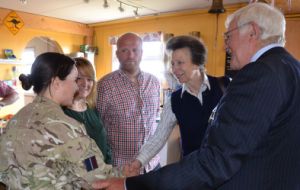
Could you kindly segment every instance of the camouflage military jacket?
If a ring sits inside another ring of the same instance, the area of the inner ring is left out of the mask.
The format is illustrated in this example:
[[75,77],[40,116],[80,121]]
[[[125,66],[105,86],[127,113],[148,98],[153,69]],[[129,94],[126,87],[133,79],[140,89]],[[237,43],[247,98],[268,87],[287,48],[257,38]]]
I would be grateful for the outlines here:
[[36,189],[40,190],[63,189],[90,189],[90,182],[96,179],[117,176],[121,176],[120,170],[104,163],[102,154],[93,140],[89,138],[83,126],[73,119],[65,115],[60,106],[49,99],[37,96],[34,101],[23,108],[9,121],[5,134],[0,136],[0,180],[9,186],[12,190],[19,189],[31,190]]

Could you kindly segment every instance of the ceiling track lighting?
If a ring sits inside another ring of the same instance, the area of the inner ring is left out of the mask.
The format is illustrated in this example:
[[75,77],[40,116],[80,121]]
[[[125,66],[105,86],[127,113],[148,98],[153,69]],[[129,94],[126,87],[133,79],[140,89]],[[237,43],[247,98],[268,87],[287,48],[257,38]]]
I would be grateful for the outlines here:
[[123,2],[119,1],[120,5],[118,8],[120,12],[124,12],[126,10],[122,7],[122,3]]
[[121,0],[116,0],[119,4],[120,2],[120,6],[118,8],[120,12],[124,12],[125,10],[122,5],[125,5],[134,9],[133,11],[134,15],[134,16],[136,19],[140,17],[140,15],[138,11],[140,10],[138,9],[145,8],[150,10],[152,10],[148,8],[143,6],[137,5],[131,3],[125,2]]
[[103,6],[104,8],[108,8],[109,7],[108,2],[107,0],[104,0]]
[[[135,3],[131,0],[114,0],[119,3],[120,3],[120,5],[119,9],[121,12],[125,11],[125,9],[121,6],[124,5],[133,9],[133,11],[135,18],[139,18],[141,16],[139,12],[138,11],[142,9],[145,10],[147,10],[155,13],[152,15],[156,16],[160,14],[159,13],[158,11],[142,5],[137,3]],[[121,7],[124,10],[122,11],[120,10]]]
[[134,13],[136,19],[138,19],[140,16],[138,12],[138,8],[137,6],[135,10],[133,10],[133,14]]
[[18,0],[23,4],[27,4],[27,0]]

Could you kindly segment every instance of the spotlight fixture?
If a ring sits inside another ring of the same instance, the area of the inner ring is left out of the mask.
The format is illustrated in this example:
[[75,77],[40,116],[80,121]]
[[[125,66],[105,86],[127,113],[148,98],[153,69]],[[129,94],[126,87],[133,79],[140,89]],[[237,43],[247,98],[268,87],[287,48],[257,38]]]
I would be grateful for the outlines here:
[[89,3],[90,0],[84,0],[85,3]]
[[103,6],[104,8],[108,8],[109,6],[107,0],[104,0]]
[[124,12],[125,11],[123,7],[122,8],[122,3],[123,2],[119,1],[120,5],[118,8],[120,12]]
[[[114,0],[120,4],[118,8],[120,12],[124,12],[126,10],[122,7],[124,6],[128,6],[126,7],[132,8],[134,15],[134,16],[136,19],[140,17],[141,16],[138,11],[142,9],[146,9],[157,13],[154,15],[158,15],[158,11],[154,10],[144,6],[130,2],[131,1],[130,0]],[[126,1],[130,1],[129,2],[128,2]]]
[[27,4],[27,0],[18,0],[23,4]]
[[138,13],[138,8],[137,6],[135,11],[134,9],[133,12],[135,16],[136,19],[139,18],[140,15]]

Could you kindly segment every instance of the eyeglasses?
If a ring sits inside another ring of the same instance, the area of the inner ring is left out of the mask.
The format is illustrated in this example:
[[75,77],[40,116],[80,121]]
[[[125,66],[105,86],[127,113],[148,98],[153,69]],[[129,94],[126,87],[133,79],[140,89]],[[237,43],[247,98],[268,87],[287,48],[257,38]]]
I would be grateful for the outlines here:
[[241,28],[249,24],[249,22],[245,23],[230,30],[224,33],[223,36],[226,44],[227,43],[229,42],[231,37],[230,33],[231,33],[236,30]]

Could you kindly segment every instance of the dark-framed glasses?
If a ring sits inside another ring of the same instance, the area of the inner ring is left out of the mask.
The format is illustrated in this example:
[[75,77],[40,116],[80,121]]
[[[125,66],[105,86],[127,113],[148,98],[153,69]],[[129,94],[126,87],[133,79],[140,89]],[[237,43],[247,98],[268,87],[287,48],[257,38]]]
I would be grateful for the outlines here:
[[243,27],[249,24],[249,22],[242,24],[241,25],[234,28],[230,30],[229,30],[223,34],[223,36],[226,44],[227,43],[230,41],[231,35],[230,34],[234,31]]

